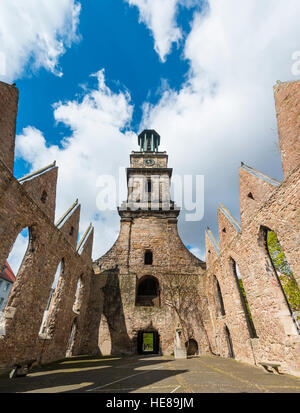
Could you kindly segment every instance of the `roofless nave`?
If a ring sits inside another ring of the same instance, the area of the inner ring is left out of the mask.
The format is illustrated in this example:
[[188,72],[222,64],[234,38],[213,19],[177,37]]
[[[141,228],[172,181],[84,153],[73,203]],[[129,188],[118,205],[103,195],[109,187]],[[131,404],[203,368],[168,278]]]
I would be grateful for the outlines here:
[[[170,355],[180,349],[192,354],[211,354],[255,364],[270,362],[278,363],[282,372],[300,375],[299,308],[290,299],[284,280],[293,283],[296,293],[300,282],[299,236],[300,86],[299,82],[278,83],[274,88],[284,180],[279,182],[245,165],[239,168],[241,224],[237,222],[222,204],[218,210],[219,243],[208,229],[206,233],[206,263],[202,262],[191,254],[182,243],[177,231],[177,217],[180,212],[169,196],[169,180],[161,177],[172,177],[167,154],[159,151],[160,136],[154,131],[146,131],[139,136],[140,152],[131,152],[127,178],[141,176],[146,183],[146,199],[133,198],[133,187],[129,187],[128,199],[119,211],[121,223],[119,238],[111,249],[102,257],[92,263],[93,228],[89,227],[78,245],[77,241],[81,206],[76,202],[55,226],[56,185],[58,169],[54,164],[22,180],[13,177],[15,134],[18,99],[17,88],[0,82],[0,263],[4,265],[19,233],[25,228],[29,228],[30,237],[28,248],[5,307],[2,317],[0,344],[0,367],[3,372],[11,370],[14,365],[31,360],[43,363],[81,354],[132,354],[140,352]],[[284,266],[277,263],[271,245],[280,245],[285,254],[285,262],[290,272],[283,274]],[[59,264],[60,270],[55,291],[50,291]],[[148,209],[149,195],[158,208]],[[160,185],[155,186],[148,178],[155,175]],[[170,208],[164,208],[167,199]]]

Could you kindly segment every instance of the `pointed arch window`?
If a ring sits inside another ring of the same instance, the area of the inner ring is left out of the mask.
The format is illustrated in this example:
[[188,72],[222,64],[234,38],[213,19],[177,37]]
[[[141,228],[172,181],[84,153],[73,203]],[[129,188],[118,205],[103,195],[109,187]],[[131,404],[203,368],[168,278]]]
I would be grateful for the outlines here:
[[262,228],[263,232],[266,251],[270,260],[287,305],[298,332],[300,335],[300,291],[299,287],[282,248],[275,232],[270,229],[265,227],[266,228]]
[[228,348],[228,352],[229,358],[235,358],[233,347],[233,345],[230,332],[227,326],[225,324],[225,335],[227,343]]
[[253,338],[257,338],[257,335],[252,316],[249,304],[247,298],[245,289],[243,283],[241,274],[238,266],[236,262],[231,258],[230,260],[233,273],[239,293],[244,313],[246,320],[249,333],[250,337]]
[[218,280],[216,276],[214,276],[214,283],[215,295],[217,303],[217,313],[220,315],[225,316],[226,313],[225,310],[223,299],[220,286]]
[[[34,252],[34,241],[37,235],[34,233],[34,229],[27,227],[22,230],[16,238],[12,248],[7,259],[7,265],[2,265],[2,271],[6,277],[8,276],[10,280],[9,290],[12,291],[14,287],[15,282],[22,271],[22,265],[28,252]],[[10,301],[11,301],[10,297],[7,293],[2,303],[2,309],[3,311],[6,305],[11,305]]]
[[42,193],[41,197],[41,201],[42,203],[46,203],[47,197],[48,196],[46,191],[44,190]]
[[51,338],[50,323],[51,313],[54,307],[55,303],[55,301],[56,291],[61,288],[60,283],[61,278],[64,272],[64,258],[58,265],[50,291],[46,307],[43,315],[42,322],[40,328],[39,335],[42,336],[47,336],[47,338]]
[[82,303],[83,295],[84,284],[83,279],[83,274],[81,274],[79,278],[78,278],[75,295],[74,299],[73,310],[75,313],[79,314]]

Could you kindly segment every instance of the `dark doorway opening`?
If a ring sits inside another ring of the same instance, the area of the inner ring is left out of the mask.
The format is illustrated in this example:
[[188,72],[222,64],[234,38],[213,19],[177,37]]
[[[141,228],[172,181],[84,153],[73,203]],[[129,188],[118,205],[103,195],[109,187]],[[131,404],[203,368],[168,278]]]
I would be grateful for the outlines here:
[[158,332],[154,331],[140,331],[138,334],[138,354],[158,354],[159,352],[159,337]]
[[185,344],[187,351],[187,355],[189,356],[193,356],[198,355],[198,345],[196,341],[197,340],[191,339],[189,341],[185,343]]

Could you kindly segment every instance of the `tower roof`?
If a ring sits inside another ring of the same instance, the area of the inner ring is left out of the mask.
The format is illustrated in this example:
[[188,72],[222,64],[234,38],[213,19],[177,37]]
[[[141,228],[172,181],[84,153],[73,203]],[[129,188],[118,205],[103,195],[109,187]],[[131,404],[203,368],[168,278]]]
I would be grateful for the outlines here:
[[155,130],[151,129],[146,129],[138,135],[138,143],[140,147],[140,151],[143,152],[151,152],[158,151],[158,147],[160,144],[160,136]]

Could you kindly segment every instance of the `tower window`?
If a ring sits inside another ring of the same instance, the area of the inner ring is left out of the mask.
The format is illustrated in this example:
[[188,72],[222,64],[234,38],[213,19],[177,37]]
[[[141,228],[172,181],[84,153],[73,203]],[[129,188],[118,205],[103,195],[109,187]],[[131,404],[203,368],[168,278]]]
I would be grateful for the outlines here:
[[150,193],[152,192],[152,185],[151,180],[150,178],[147,182],[147,192]]
[[152,251],[146,251],[145,254],[144,264],[147,265],[152,265],[153,261],[153,256]]

